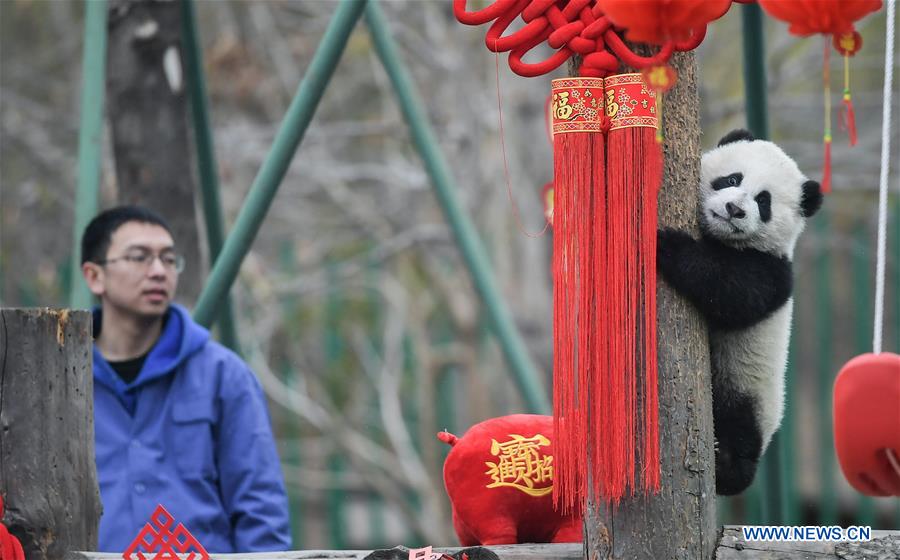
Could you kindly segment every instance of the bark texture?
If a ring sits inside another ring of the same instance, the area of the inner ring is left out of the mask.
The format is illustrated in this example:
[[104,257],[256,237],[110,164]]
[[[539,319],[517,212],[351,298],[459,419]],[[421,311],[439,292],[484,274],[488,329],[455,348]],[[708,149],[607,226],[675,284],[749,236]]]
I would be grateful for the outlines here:
[[107,94],[118,188],[118,201],[123,204],[140,204],[159,212],[170,225],[179,250],[186,258],[187,266],[179,278],[179,300],[190,306],[196,299],[202,286],[204,268],[200,250],[195,201],[195,184],[191,157],[192,147],[188,130],[189,118],[182,50],[182,1],[163,1],[113,0],[110,4],[107,61]]
[[6,510],[3,522],[21,542],[28,560],[62,559],[69,550],[96,550],[101,507],[95,465],[94,451],[91,317],[90,312],[39,308],[39,309],[0,309],[0,465],[0,493],[4,498]]

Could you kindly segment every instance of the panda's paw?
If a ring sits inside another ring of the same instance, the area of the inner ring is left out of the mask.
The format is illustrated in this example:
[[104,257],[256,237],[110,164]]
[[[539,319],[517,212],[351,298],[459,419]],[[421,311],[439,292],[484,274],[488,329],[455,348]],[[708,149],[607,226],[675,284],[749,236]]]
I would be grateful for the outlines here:
[[740,494],[748,488],[753,481],[758,464],[758,457],[749,457],[740,455],[737,449],[729,448],[728,444],[720,450],[716,441],[715,465],[716,475],[716,494],[729,496]]
[[658,230],[657,241],[657,260],[658,268],[664,273],[672,269],[678,262],[680,257],[688,247],[689,247],[697,242],[687,233],[676,229],[667,228]]

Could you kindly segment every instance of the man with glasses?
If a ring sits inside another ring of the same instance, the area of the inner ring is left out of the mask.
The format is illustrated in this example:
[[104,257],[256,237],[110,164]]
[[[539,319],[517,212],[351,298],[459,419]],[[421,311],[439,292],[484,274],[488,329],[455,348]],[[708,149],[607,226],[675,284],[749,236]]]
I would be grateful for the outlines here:
[[96,459],[103,511],[100,523],[99,551],[124,552],[160,503],[211,553],[286,550],[290,548],[287,499],[263,392],[253,373],[238,356],[210,339],[208,331],[195,323],[184,308],[172,302],[184,263],[165,220],[146,208],[125,205],[102,212],[88,224],[82,238],[82,273],[91,291],[101,301],[94,313],[94,400]]

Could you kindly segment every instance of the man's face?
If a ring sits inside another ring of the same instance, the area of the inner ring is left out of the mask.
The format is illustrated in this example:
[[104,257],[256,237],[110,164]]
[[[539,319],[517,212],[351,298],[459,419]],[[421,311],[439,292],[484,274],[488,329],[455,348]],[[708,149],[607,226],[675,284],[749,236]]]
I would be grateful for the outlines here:
[[113,232],[104,264],[88,263],[83,264],[83,273],[91,291],[103,301],[104,305],[112,306],[119,312],[145,317],[160,317],[166,312],[177,288],[178,272],[174,264],[175,251],[173,239],[166,229],[157,225],[139,222],[127,222]]

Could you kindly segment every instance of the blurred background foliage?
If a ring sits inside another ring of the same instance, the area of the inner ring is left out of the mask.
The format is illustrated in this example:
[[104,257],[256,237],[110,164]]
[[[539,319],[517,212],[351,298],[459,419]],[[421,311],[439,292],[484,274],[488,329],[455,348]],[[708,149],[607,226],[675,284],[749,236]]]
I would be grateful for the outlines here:
[[[402,119],[385,73],[361,24],[354,34],[232,291],[241,346],[268,392],[292,504],[295,548],[352,548],[455,543],[440,469],[448,448],[434,437],[441,428],[461,435],[470,425],[490,417],[524,411]],[[482,45],[485,29],[462,26],[453,18],[449,1],[395,0],[382,2],[467,208],[488,248],[497,279],[547,387],[551,363],[550,232],[536,239],[523,233],[544,227],[539,190],[551,177],[551,154],[542,114],[549,78],[520,79]],[[830,392],[835,374],[851,356],[871,350],[876,207],[879,166],[884,48],[884,12],[861,21],[864,49],[850,61],[860,143],[852,149],[835,121],[833,192],[802,238],[796,253],[796,302],[787,417],[778,441],[783,453],[785,523],[869,524],[876,528],[900,528],[897,501],[862,499],[842,480],[831,445]],[[73,225],[84,3],[41,0],[4,0],[0,5],[0,298],[3,306],[66,306]],[[226,224],[232,223],[335,7],[329,0],[197,1]],[[813,179],[822,176],[822,39],[791,37],[780,22],[765,20],[769,118],[772,136]],[[708,149],[731,128],[745,126],[739,11],[738,5],[712,25],[699,53],[703,146]],[[900,349],[897,157],[892,158],[885,351]],[[760,479],[745,497],[719,501],[723,523],[765,523],[773,520],[771,489]],[[102,178],[102,208],[114,204],[118,187],[107,137]],[[508,191],[501,154],[497,98],[501,101],[511,183]],[[841,58],[831,57],[834,106],[840,99]],[[894,157],[900,144],[896,126],[892,130]],[[208,261],[188,265],[208,271]],[[182,294],[189,306],[197,294]]]

